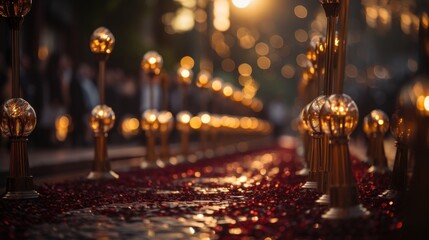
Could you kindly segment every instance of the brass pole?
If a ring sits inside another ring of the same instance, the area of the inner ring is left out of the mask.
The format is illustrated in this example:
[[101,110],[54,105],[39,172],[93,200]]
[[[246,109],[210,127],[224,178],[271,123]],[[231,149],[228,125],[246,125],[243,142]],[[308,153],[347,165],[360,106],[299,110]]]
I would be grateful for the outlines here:
[[339,42],[337,60],[337,77],[335,83],[334,81],[334,86],[333,93],[342,93],[343,89],[345,73],[346,53],[347,43],[348,21],[349,0],[344,0],[340,2],[339,29],[338,34]]

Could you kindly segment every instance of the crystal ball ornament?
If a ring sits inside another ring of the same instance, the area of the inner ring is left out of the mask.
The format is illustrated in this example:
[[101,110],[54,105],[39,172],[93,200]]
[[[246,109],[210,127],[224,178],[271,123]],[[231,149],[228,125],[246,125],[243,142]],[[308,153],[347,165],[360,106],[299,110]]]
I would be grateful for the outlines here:
[[307,121],[307,125],[311,128],[313,132],[318,133],[322,133],[322,127],[320,115],[321,110],[323,107],[325,103],[327,98],[325,95],[321,95],[316,98],[309,104]]
[[322,128],[325,134],[329,135],[329,139],[330,163],[328,168],[329,176],[329,204],[330,208],[322,216],[322,218],[332,220],[347,219],[365,217],[369,215],[369,211],[364,208],[359,202],[358,189],[356,182],[353,175],[349,150],[348,141],[349,136],[356,127],[358,121],[359,113],[357,106],[350,96],[343,94],[333,94],[328,97],[321,110]]
[[115,39],[114,35],[110,32],[110,30],[105,27],[98,27],[92,34],[90,38],[90,48],[91,52],[104,59],[108,57],[112,52],[114,48],[115,44]]
[[329,96],[323,106],[320,112],[323,132],[331,136],[336,137],[349,136],[353,132],[356,127],[358,122],[359,114],[358,108],[356,104],[351,97],[345,94],[334,94]]
[[368,160],[373,164],[368,170],[368,172],[373,172],[384,173],[390,171],[388,167],[387,160],[385,153],[384,146],[384,137],[385,133],[389,130],[389,119],[387,115],[383,111],[379,109],[375,109],[365,116],[363,120],[363,129],[368,139],[367,154]]
[[31,9],[32,4],[32,0],[0,0],[0,16],[10,18],[19,17],[23,17],[27,14],[28,14]]
[[158,76],[161,72],[161,70],[163,66],[163,59],[160,54],[155,51],[150,51],[146,53],[145,53],[141,62],[141,67],[145,73],[149,75],[150,76]]
[[384,135],[389,129],[389,119],[386,113],[385,114],[382,110],[376,109],[375,109],[365,116],[363,120],[363,129],[365,133],[369,136],[374,135]]
[[174,119],[172,113],[168,111],[160,111],[158,115],[157,120],[161,128],[161,131],[168,131],[172,130],[174,122]]
[[193,71],[190,69],[182,67],[180,67],[177,71],[178,76],[178,80],[180,84],[185,85],[190,85],[192,82],[193,75]]
[[149,130],[154,130],[158,128],[158,122],[157,120],[159,112],[155,109],[149,109],[145,111],[144,111],[142,115],[141,121],[141,125],[142,129],[146,131]]
[[98,105],[91,110],[90,122],[90,126],[92,130],[95,134],[102,133],[106,133],[111,130],[114,125],[115,121],[115,114],[113,110],[109,106],[105,105]]
[[205,70],[201,70],[198,75],[196,81],[197,88],[198,87],[203,88],[210,88],[211,86],[211,81],[212,77],[211,73]]
[[1,109],[1,126],[0,124],[1,131],[5,136],[12,137],[27,137],[34,129],[36,125],[36,114],[33,108],[28,102],[21,98],[13,98],[6,101],[3,105]]

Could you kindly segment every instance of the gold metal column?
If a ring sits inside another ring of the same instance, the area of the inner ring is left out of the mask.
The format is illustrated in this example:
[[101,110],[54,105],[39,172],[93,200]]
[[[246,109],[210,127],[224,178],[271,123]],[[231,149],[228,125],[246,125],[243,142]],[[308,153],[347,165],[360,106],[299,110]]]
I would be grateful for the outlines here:
[[91,112],[90,121],[90,125],[95,137],[95,155],[92,170],[86,178],[94,180],[99,179],[116,179],[120,176],[113,171],[112,172],[107,154],[107,139],[108,133],[114,125],[115,121],[115,115],[113,110],[109,106],[105,105],[105,65],[114,47],[115,39],[110,30],[104,27],[99,27],[92,33],[90,40],[90,51],[96,56],[99,61],[99,69],[98,84],[100,101],[99,105],[95,106]]
[[29,168],[27,142],[29,134],[34,130],[37,120],[35,111],[29,103],[21,98],[20,73],[20,49],[19,45],[20,41],[20,28],[23,22],[25,15],[31,10],[32,0],[12,0],[6,1],[4,0],[0,2],[0,15],[6,18],[8,24],[11,31],[11,43],[12,51],[11,55],[12,73],[12,98],[6,101],[0,110],[1,118],[0,128],[3,135],[9,137],[10,145],[10,155],[9,176],[6,180],[6,194],[2,198],[9,199],[29,199],[39,197],[39,193],[34,189],[33,178],[30,174]]

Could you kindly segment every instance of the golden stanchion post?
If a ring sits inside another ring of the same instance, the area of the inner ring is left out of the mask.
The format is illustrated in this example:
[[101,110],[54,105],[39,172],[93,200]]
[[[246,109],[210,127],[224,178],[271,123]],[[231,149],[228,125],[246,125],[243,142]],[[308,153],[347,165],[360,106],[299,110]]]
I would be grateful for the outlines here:
[[348,24],[348,18],[349,0],[341,0],[340,2],[339,23],[338,37],[337,60],[336,66],[337,72],[336,80],[333,85],[333,92],[338,93],[342,93],[343,91],[346,57],[347,38]]
[[302,186],[302,188],[307,189],[317,189],[317,180],[316,178],[317,166],[315,162],[315,153],[314,148],[316,147],[315,143],[315,139],[313,136],[314,131],[310,126],[308,121],[309,115],[309,110],[311,103],[308,103],[302,110],[300,116],[300,120],[305,131],[304,133],[308,139],[307,147],[306,145],[305,150],[305,159],[306,157],[305,163],[309,165],[303,168],[307,170],[307,180]]
[[178,155],[179,160],[183,160],[190,154],[189,149],[189,138],[191,130],[191,128],[189,124],[192,117],[191,113],[187,111],[180,111],[176,116],[176,126],[178,130],[180,133],[180,155]]
[[147,166],[147,164],[156,162],[158,158],[156,151],[156,142],[155,144],[156,135],[159,125],[157,120],[158,116],[158,110],[156,110],[154,106],[155,102],[153,89],[153,85],[155,80],[161,73],[163,62],[161,55],[155,51],[149,51],[144,54],[140,66],[149,79],[149,109],[145,110],[142,114],[141,121],[141,125],[142,129],[145,133],[146,137],[146,158],[147,162],[143,162],[141,165],[142,169]]
[[401,198],[407,190],[408,178],[408,171],[409,149],[410,136],[412,135],[413,127],[411,127],[412,120],[410,120],[410,116],[404,112],[403,106],[399,106],[393,114],[391,118],[391,122],[390,127],[391,132],[396,141],[396,150],[393,168],[390,181],[389,188],[380,195],[380,196],[388,199]]
[[0,128],[3,135],[9,137],[10,145],[10,156],[9,175],[6,180],[6,193],[2,198],[9,199],[25,199],[38,198],[39,194],[35,189],[32,176],[30,174],[28,158],[28,136],[34,130],[37,120],[35,111],[29,103],[21,97],[20,78],[20,49],[19,45],[20,41],[20,28],[23,22],[25,15],[31,10],[32,0],[2,0],[0,3],[0,15],[6,18],[8,24],[11,31],[11,43],[12,51],[11,55],[12,71],[12,98],[3,103],[1,110],[1,119]]
[[321,216],[325,219],[348,219],[368,216],[369,212],[359,203],[358,188],[352,172],[351,160],[348,146],[350,135],[356,127],[358,120],[359,112],[356,104],[347,94],[333,94],[328,97],[320,112],[320,116],[322,121],[322,128],[325,133],[330,135],[330,148],[332,160],[329,179],[329,194],[330,198],[329,203],[330,209]]
[[367,136],[368,140],[368,149],[372,149],[367,153],[369,153],[368,158],[372,165],[368,170],[368,172],[383,173],[389,172],[391,170],[388,168],[387,159],[385,154],[384,141],[384,137],[385,133],[389,130],[389,119],[387,115],[383,111],[379,109],[375,109],[365,116],[363,120],[363,130]]
[[324,188],[324,183],[326,180],[325,176],[326,174],[325,163],[326,165],[326,149],[324,143],[325,135],[322,130],[322,125],[320,116],[320,112],[324,105],[327,97],[325,95],[321,95],[313,100],[309,105],[307,113],[308,115],[306,119],[307,120],[307,124],[311,129],[311,145],[312,145],[310,154],[311,170],[309,178],[311,177],[316,184],[315,188],[324,193],[326,192]]
[[169,135],[173,127],[173,116],[171,112],[167,111],[160,111],[158,115],[157,120],[159,125],[160,139],[160,157],[162,161],[164,161],[169,160],[170,156],[169,141],[168,142]]
[[300,135],[301,141],[302,143],[300,147],[302,149],[298,151],[299,156],[300,158],[300,162],[305,166],[301,169],[295,172],[295,174],[302,176],[308,176],[309,174],[309,167],[310,163],[309,162],[310,142],[310,138],[309,127],[305,118],[307,117],[308,103],[301,111],[299,117],[296,119],[297,123],[297,129]]
[[429,9],[424,9],[425,11],[420,15],[419,34],[419,58],[418,75],[414,78],[412,83],[401,90],[399,98],[399,102],[404,107],[400,108],[404,111],[404,116],[408,117],[407,125],[411,130],[409,138],[410,139],[409,146],[414,158],[414,162],[409,183],[408,190],[405,195],[405,199],[403,202],[402,211],[404,215],[404,222],[403,229],[405,234],[404,239],[418,239],[427,234],[427,224],[429,213],[429,163],[428,159],[429,153],[429,60]]
[[159,127],[159,124],[157,120],[158,116],[158,111],[155,109],[147,109],[149,110],[145,110],[142,114],[141,121],[141,127],[144,132],[145,132],[146,140],[146,151],[145,160],[147,161],[142,162],[141,166],[142,168],[146,168],[149,164],[155,164],[158,159],[156,151],[156,134]]
[[340,7],[340,0],[321,0],[321,4],[325,12],[327,19],[328,23],[327,28],[327,34],[326,39],[327,43],[326,50],[325,73],[324,91],[323,94],[327,96],[331,95],[334,91],[334,83],[335,79],[334,74],[334,59],[335,37],[335,33],[336,29],[337,19],[339,15]]
[[90,40],[90,51],[96,56],[99,61],[99,67],[98,86],[99,90],[100,104],[94,107],[91,112],[90,121],[90,126],[94,134],[96,140],[95,153],[92,170],[87,177],[89,179],[115,179],[119,178],[119,175],[112,171],[110,165],[107,154],[107,139],[108,133],[114,125],[115,121],[115,115],[113,111],[109,106],[105,105],[105,64],[109,57],[114,47],[115,39],[112,33],[106,27],[99,27],[92,33]]

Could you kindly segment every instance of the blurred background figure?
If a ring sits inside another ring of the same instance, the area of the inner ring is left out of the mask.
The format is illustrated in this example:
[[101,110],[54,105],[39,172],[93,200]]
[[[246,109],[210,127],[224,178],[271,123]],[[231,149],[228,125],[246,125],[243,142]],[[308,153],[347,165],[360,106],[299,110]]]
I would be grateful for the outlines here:
[[88,63],[83,63],[78,67],[76,77],[71,79],[70,88],[70,98],[72,103],[69,107],[69,112],[72,118],[71,143],[73,147],[86,146],[92,141],[93,137],[88,125],[89,121],[90,111],[99,103],[98,89],[95,82],[95,71]]
[[275,137],[279,137],[281,135],[285,133],[285,124],[287,121],[287,114],[286,105],[282,100],[281,98],[277,97],[275,99],[271,100],[268,104],[267,115],[268,113],[268,120],[270,120],[273,125],[273,133]]

